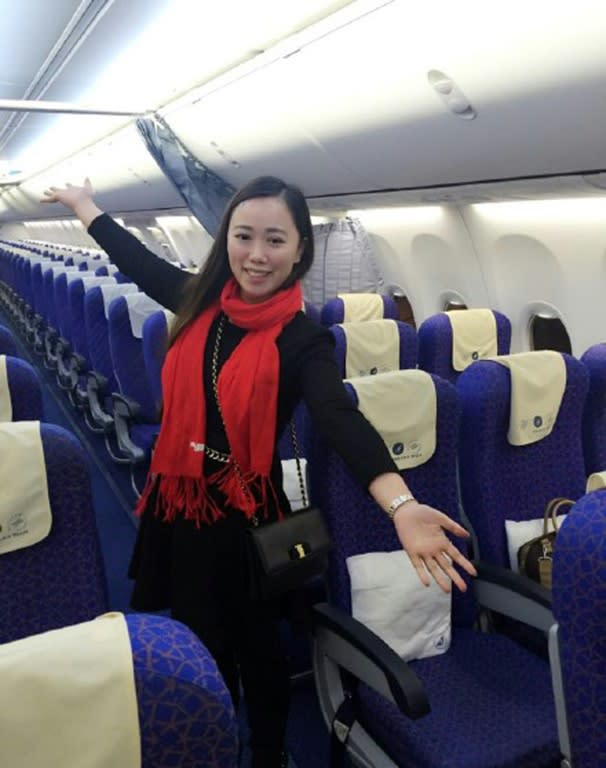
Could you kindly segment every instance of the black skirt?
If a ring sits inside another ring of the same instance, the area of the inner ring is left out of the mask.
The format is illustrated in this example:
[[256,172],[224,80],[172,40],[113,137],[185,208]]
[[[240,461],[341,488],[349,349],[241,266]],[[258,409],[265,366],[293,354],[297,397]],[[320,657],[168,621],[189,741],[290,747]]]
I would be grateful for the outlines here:
[[[210,525],[202,523],[198,527],[196,522],[179,516],[172,522],[165,522],[156,514],[157,488],[152,490],[141,519],[128,574],[135,581],[130,605],[136,610],[149,611],[171,610],[177,615],[183,614],[187,602],[195,613],[202,609],[208,617],[220,609],[221,600],[230,602],[248,592],[249,583],[244,546],[244,533],[251,523],[241,511],[227,505],[224,495],[210,487],[208,491],[225,515]],[[270,493],[267,508],[258,516],[264,521],[277,520],[279,508],[288,514],[290,510],[281,486],[281,477],[275,479],[272,471],[272,482],[276,491],[277,506]],[[215,471],[216,467],[208,466],[207,472]]]

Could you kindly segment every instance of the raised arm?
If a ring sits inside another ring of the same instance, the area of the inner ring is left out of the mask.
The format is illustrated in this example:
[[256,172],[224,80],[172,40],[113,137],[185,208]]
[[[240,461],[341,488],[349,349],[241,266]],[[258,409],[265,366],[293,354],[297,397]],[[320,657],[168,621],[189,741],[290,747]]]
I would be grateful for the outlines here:
[[86,230],[95,218],[104,212],[95,204],[93,197],[93,188],[90,179],[86,178],[82,186],[76,186],[68,184],[63,188],[52,186],[48,189],[44,191],[44,195],[40,202],[47,203],[53,203],[57,202],[61,203],[73,211],[82,223]]
[[82,186],[67,185],[61,188],[51,187],[45,191],[42,203],[60,203],[71,209],[120,271],[133,280],[143,292],[173,312],[177,312],[185,284],[192,278],[189,273],[172,265],[152,252],[140,241],[101,210],[94,201],[91,181],[87,178]]

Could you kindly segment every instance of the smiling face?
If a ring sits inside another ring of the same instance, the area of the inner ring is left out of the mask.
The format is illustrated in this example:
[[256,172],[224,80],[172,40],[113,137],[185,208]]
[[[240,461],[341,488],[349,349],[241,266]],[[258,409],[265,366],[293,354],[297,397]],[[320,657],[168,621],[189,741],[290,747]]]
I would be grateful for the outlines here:
[[232,213],[227,234],[227,250],[230,269],[240,287],[242,301],[249,303],[258,303],[266,300],[279,290],[289,276],[294,265],[300,261],[303,248],[303,243],[288,207],[281,197],[260,197],[246,200],[235,207]]

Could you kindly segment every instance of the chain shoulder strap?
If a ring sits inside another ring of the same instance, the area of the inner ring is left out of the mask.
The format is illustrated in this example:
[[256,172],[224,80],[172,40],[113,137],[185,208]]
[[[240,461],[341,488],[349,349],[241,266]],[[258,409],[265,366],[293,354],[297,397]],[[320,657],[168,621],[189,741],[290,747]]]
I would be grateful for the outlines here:
[[308,502],[301,465],[301,458],[295,424],[293,415],[289,423],[291,439],[295,455],[296,466],[303,507],[308,507]]

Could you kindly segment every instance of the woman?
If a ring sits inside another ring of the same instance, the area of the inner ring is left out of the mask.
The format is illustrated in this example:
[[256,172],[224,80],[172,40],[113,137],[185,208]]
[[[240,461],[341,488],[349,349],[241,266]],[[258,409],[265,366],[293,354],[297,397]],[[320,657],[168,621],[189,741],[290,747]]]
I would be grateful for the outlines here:
[[252,602],[248,595],[248,577],[242,556],[243,533],[248,526],[277,519],[289,506],[281,487],[281,467],[275,444],[299,400],[303,397],[317,426],[345,460],[354,476],[392,518],[399,538],[424,585],[432,576],[445,592],[452,582],[463,591],[466,585],[454,565],[475,576],[474,567],[449,540],[443,531],[467,537],[465,530],[441,512],[414,500],[379,436],[349,400],[334,362],[332,335],[303,315],[300,281],[313,261],[313,237],[308,207],[300,189],[273,177],[262,177],[249,182],[231,199],[202,272],[194,276],[158,258],[96,206],[89,180],[81,187],[51,188],[45,194],[45,202],[60,202],[72,209],[113,262],[151,297],[177,314],[162,375],[164,403],[162,424],[145,490],[138,507],[142,518],[130,572],[135,581],[132,606],[143,611],[170,607],[173,617],[192,627],[214,656],[237,705],[241,678],[250,723],[253,768],[273,768],[282,765],[288,702],[288,676],[278,631],[278,608],[274,602]]

